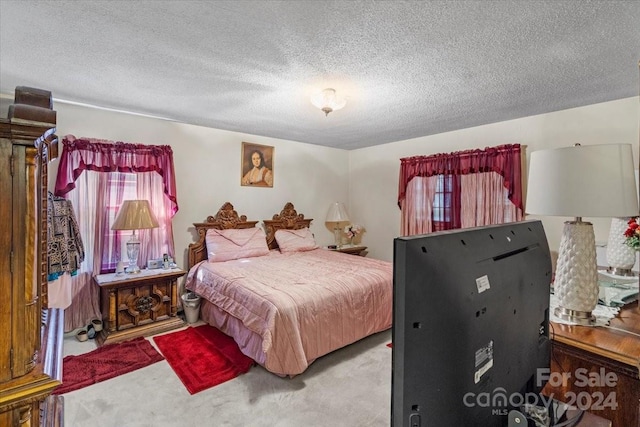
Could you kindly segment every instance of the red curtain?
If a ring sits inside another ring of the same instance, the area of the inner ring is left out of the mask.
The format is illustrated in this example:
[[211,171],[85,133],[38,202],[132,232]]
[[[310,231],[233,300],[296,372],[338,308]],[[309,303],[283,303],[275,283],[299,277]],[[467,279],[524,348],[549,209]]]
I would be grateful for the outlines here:
[[178,210],[172,148],[166,144],[162,146],[124,143],[93,139],[77,138],[72,135],[66,135],[62,141],[63,147],[59,165],[54,195],[63,196],[74,188],[76,179],[86,170],[106,172],[157,172],[163,179],[164,193],[171,202],[172,217]]
[[405,198],[407,186],[411,179],[418,176],[423,177],[438,175],[460,175],[493,171],[504,177],[504,185],[508,192],[508,197],[515,206],[523,210],[521,178],[521,144],[509,144],[493,147],[488,147],[483,150],[478,149],[468,150],[444,154],[437,154],[426,156],[416,156],[401,159],[401,164],[399,182],[398,205],[400,206]]

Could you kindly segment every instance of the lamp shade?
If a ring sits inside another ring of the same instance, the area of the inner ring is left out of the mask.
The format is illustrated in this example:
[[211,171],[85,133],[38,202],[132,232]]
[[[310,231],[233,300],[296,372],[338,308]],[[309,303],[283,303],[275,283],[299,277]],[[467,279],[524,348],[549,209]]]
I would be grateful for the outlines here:
[[526,209],[527,214],[579,217],[613,217],[634,216],[638,214],[638,197],[635,181],[632,148],[630,144],[608,144],[604,145],[577,146],[555,149],[533,151],[530,157]]
[[343,203],[337,202],[333,202],[328,211],[327,216],[325,222],[344,222],[349,221],[349,218]]
[[155,216],[151,210],[149,202],[146,200],[125,200],[119,210],[114,223],[111,228],[114,230],[128,230],[149,229],[158,227],[159,224]]

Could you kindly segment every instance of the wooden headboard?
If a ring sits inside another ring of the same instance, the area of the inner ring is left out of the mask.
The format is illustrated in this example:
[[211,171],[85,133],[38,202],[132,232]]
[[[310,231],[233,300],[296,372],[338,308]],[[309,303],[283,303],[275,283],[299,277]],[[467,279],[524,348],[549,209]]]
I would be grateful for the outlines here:
[[266,234],[267,242],[269,249],[274,249],[278,248],[277,242],[275,239],[275,232],[280,229],[299,229],[309,227],[312,219],[305,219],[303,214],[298,214],[295,209],[293,204],[291,202],[287,202],[279,214],[274,214],[271,220],[263,220]]
[[189,245],[188,250],[188,265],[189,269],[199,262],[207,259],[207,252],[205,238],[207,230],[212,229],[242,229],[255,227],[258,221],[247,221],[247,217],[244,215],[239,216],[231,203],[225,202],[214,216],[208,216],[205,223],[194,223],[198,236],[198,241]]

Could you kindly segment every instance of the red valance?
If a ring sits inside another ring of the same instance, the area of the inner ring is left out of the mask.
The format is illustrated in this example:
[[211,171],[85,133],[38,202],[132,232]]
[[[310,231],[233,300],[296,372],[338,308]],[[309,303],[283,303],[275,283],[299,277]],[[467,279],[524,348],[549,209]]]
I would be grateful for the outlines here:
[[459,175],[493,171],[499,173],[504,179],[504,185],[508,192],[508,197],[516,207],[523,209],[521,174],[521,144],[508,144],[494,147],[488,147],[483,150],[477,149],[468,150],[445,154],[441,153],[427,156],[417,156],[400,159],[401,163],[399,182],[398,205],[404,200],[408,183],[416,176],[425,177],[436,175]]
[[164,193],[172,203],[172,215],[178,211],[177,197],[173,161],[173,153],[170,146],[148,145],[109,141],[90,138],[77,138],[72,135],[66,135],[61,142],[63,146],[59,164],[55,188],[55,195],[62,196],[75,188],[75,182],[84,170],[107,172],[126,172],[130,173],[155,171],[163,177]]

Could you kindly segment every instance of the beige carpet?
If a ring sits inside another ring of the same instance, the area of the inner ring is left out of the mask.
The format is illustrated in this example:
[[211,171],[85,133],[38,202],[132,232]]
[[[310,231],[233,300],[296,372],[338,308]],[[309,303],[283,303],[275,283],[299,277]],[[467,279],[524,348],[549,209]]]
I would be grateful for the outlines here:
[[[293,378],[280,378],[257,366],[238,378],[193,395],[189,394],[165,360],[133,372],[64,395],[65,427],[220,426],[302,426],[309,427],[348,426],[353,427],[390,426],[391,349],[385,345],[391,340],[391,330],[370,337],[318,359],[302,374]],[[87,352],[95,348],[95,342],[78,343],[72,334],[64,339],[65,355]]]

